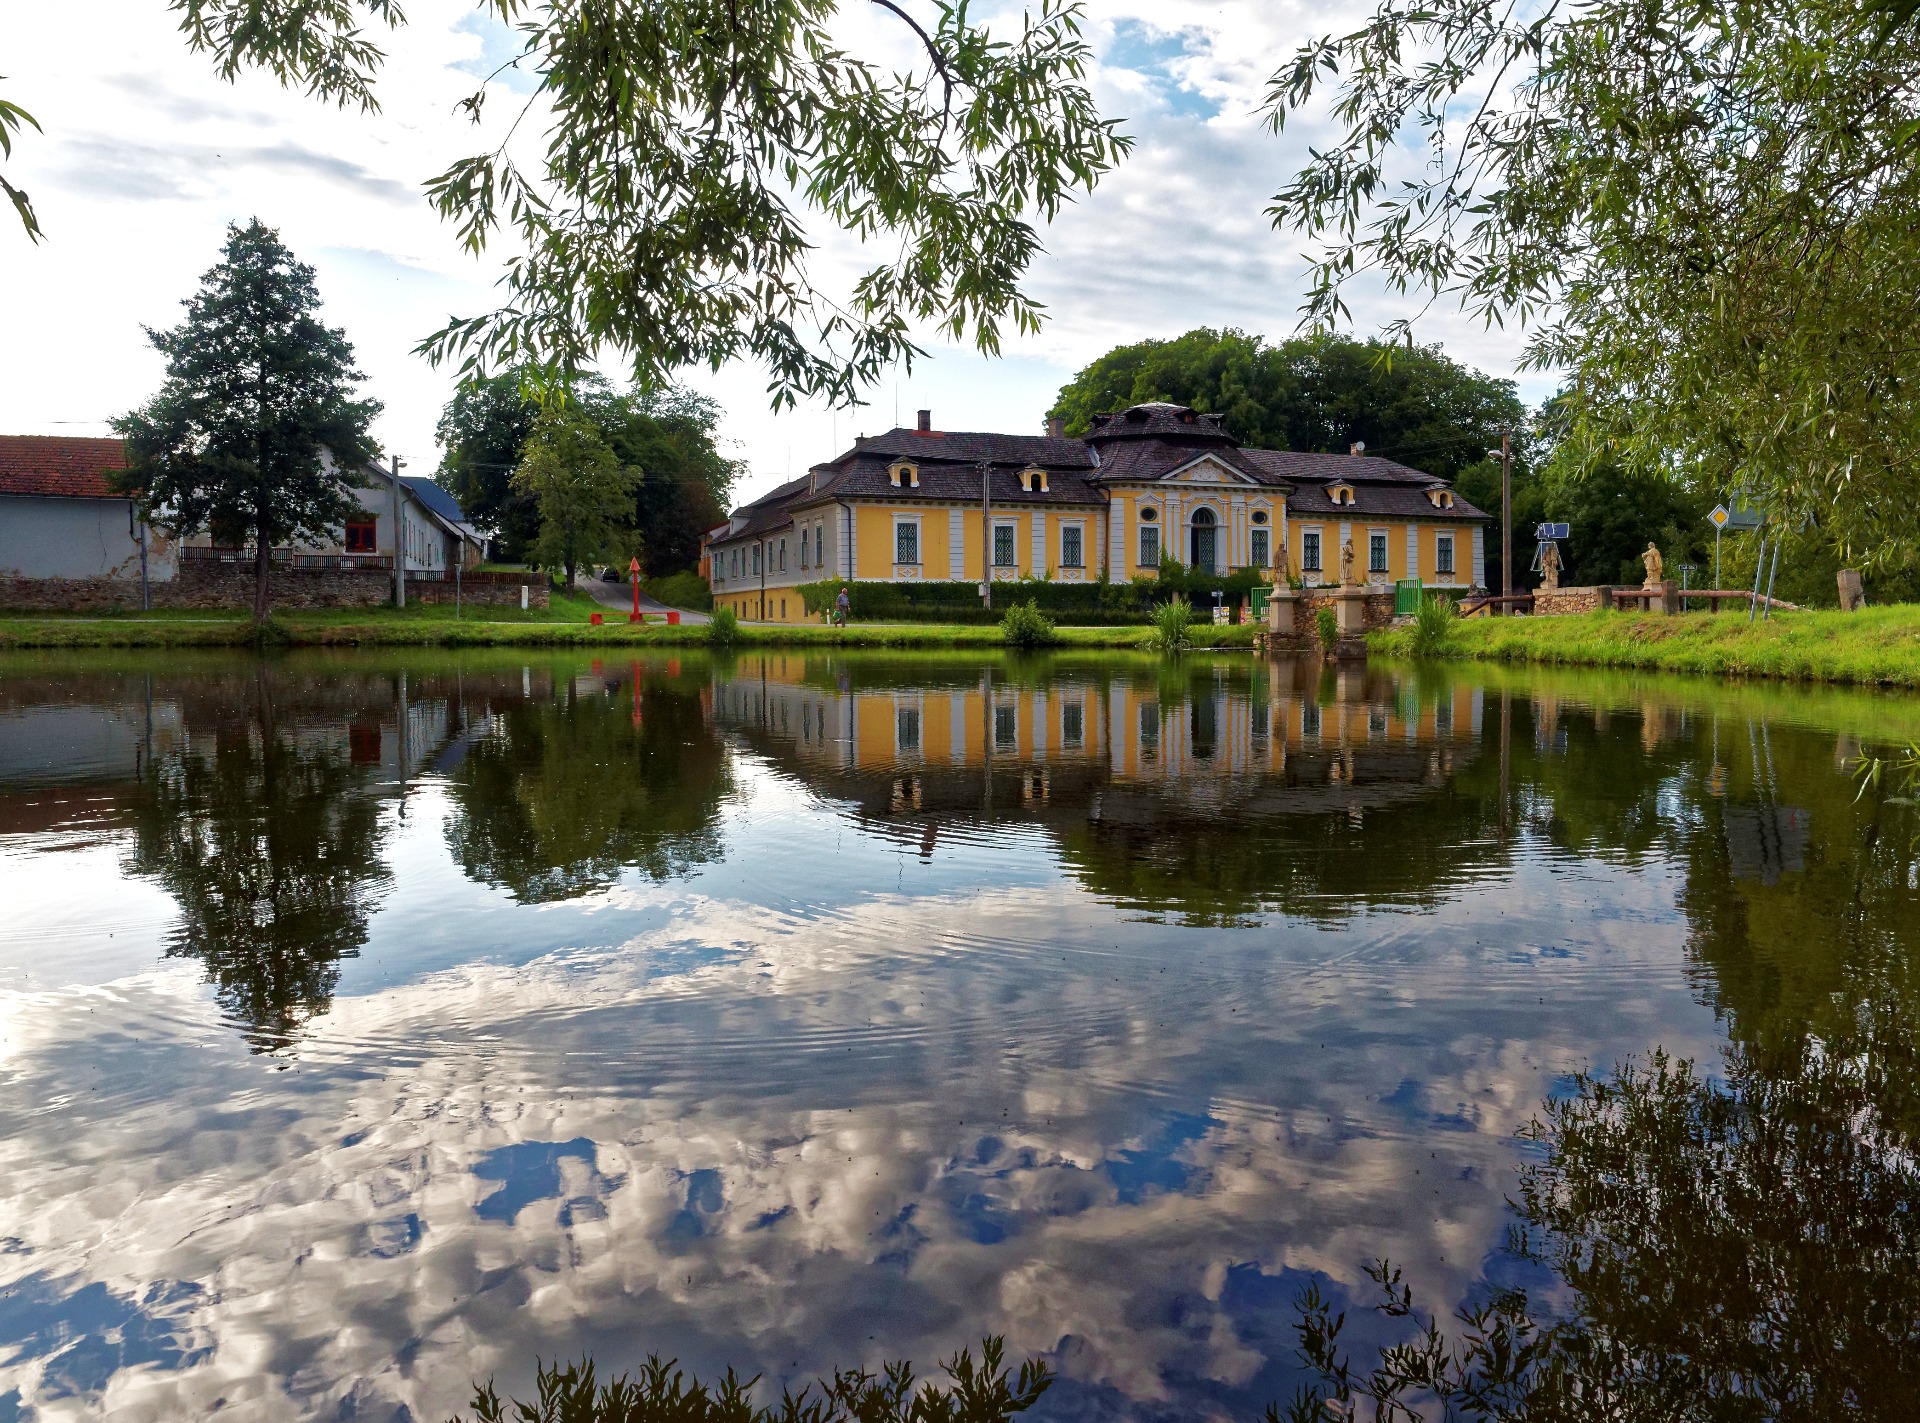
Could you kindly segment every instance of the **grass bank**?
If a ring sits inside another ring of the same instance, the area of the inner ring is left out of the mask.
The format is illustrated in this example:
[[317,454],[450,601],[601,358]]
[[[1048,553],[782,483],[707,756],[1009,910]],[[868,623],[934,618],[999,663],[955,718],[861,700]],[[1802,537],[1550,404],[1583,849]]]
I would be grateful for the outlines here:
[[[0,617],[0,648],[176,648],[249,646],[257,642],[286,647],[705,647],[711,641],[707,626],[634,625],[614,620],[593,627],[587,615],[602,608],[590,601],[556,598],[552,609],[524,614],[453,617],[450,608],[306,610],[277,614],[262,637],[246,617],[162,613],[85,617]],[[733,647],[870,648],[999,648],[1005,645],[997,625],[858,623],[851,626],[742,624]],[[1152,628],[1128,627],[1059,628],[1058,647],[1127,649],[1146,647]],[[1194,627],[1196,648],[1251,648],[1252,627]]]
[[[1920,688],[1920,605],[1897,605],[1848,613],[1833,611],[1776,612],[1770,618],[1749,623],[1745,611],[1664,616],[1606,611],[1571,617],[1467,619],[1453,625],[1443,656],[1495,661],[1647,669],[1722,676]],[[1413,656],[1412,632],[1398,630],[1370,635],[1369,650],[1389,655]]]

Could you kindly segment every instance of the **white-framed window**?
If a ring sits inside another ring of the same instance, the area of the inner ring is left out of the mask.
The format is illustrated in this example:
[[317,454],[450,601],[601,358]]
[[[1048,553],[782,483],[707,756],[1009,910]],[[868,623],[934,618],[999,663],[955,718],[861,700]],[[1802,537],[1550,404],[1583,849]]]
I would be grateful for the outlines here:
[[896,516],[894,531],[895,542],[894,561],[896,565],[918,565],[921,561],[920,522],[918,516]]
[[1157,568],[1160,562],[1160,530],[1157,524],[1147,523],[1141,525],[1139,531],[1138,566],[1145,568],[1152,567]]
[[1455,573],[1454,537],[1450,532],[1436,535],[1436,574],[1450,576]]
[[1270,562],[1270,530],[1264,527],[1256,527],[1251,530],[1250,539],[1250,562],[1254,568],[1266,568]]
[[762,546],[756,542],[752,549],[752,573],[758,575],[762,568]]
[[780,571],[785,572],[787,565],[787,539],[783,536],[778,543],[778,567]]
[[823,544],[824,536],[824,523],[816,524],[814,531],[814,560],[816,566],[824,566]]
[[1368,570],[1370,574],[1384,574],[1388,572],[1388,533],[1384,530],[1369,530],[1369,555]]
[[1304,529],[1301,536],[1301,555],[1303,572],[1312,572],[1317,573],[1323,571],[1322,532],[1318,529]]
[[1076,522],[1062,525],[1061,532],[1061,552],[1060,563],[1062,568],[1084,568],[1084,527]]
[[1016,566],[1016,526],[1010,522],[996,522],[993,529],[993,563],[996,568],[1012,568]]

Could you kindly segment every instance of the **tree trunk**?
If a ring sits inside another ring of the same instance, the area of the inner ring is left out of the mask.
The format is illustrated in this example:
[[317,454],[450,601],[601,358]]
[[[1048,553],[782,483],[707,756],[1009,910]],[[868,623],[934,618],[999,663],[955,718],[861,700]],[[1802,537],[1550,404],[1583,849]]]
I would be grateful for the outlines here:
[[270,550],[267,521],[263,518],[258,521],[256,528],[256,581],[254,607],[254,621],[256,625],[265,623],[269,615]]
[[575,581],[576,565],[572,560],[568,560],[564,565],[566,590],[569,595],[573,594],[575,587]]

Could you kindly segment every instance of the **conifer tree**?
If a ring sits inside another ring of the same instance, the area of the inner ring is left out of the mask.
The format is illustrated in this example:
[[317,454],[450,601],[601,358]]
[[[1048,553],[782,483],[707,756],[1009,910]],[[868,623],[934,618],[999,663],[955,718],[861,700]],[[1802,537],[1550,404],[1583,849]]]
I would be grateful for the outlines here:
[[255,559],[255,621],[268,616],[270,550],[293,541],[332,541],[357,505],[348,491],[365,483],[357,471],[377,454],[367,432],[380,404],[352,396],[360,375],[344,332],[321,323],[314,269],[297,261],[272,230],[255,218],[246,227],[230,226],[222,261],[205,275],[180,327],[147,335],[166,358],[166,377],[158,394],[143,407],[113,422],[130,446],[124,487],[139,491],[155,523],[178,536],[209,530],[217,542],[252,545]]

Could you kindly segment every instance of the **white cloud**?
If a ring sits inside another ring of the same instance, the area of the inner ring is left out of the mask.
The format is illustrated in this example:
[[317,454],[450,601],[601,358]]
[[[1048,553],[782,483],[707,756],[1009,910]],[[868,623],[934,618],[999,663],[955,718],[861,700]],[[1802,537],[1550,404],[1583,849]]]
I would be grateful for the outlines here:
[[[412,352],[448,315],[477,313],[491,304],[498,262],[469,260],[425,202],[422,183],[478,142],[455,104],[512,52],[465,0],[429,0],[409,6],[410,26],[381,40],[390,53],[378,116],[336,111],[255,75],[223,86],[205,59],[187,53],[165,9],[151,0],[104,0],[89,6],[30,6],[12,19],[8,91],[46,126],[19,144],[9,173],[33,194],[49,238],[36,249],[4,230],[8,336],[0,351],[0,432],[93,433],[152,393],[161,368],[140,327],[171,325],[232,222],[260,215],[317,269],[329,320],[348,329],[374,396],[387,405],[375,434],[421,468],[437,460],[432,431],[452,381]],[[1353,20],[1353,4],[1096,0],[1087,33],[1107,59],[1093,77],[1101,102],[1140,139],[1135,157],[1051,227],[1030,284],[1051,317],[1040,336],[1009,341],[1001,361],[936,343],[928,361],[881,384],[866,411],[770,413],[761,374],[745,366],[687,378],[724,402],[727,435],[751,465],[748,494],[925,405],[942,427],[1036,430],[1057,389],[1077,367],[1117,342],[1213,324],[1284,336],[1298,317],[1302,265],[1297,238],[1273,232],[1262,211],[1312,135],[1309,127],[1274,138],[1253,117],[1269,73],[1303,37]],[[1433,313],[1417,329],[1492,372],[1509,371],[1518,341]],[[841,17],[851,36],[911,59],[900,29],[872,7],[848,6]],[[861,254],[850,241],[817,227],[822,273],[856,270]],[[508,121],[525,78],[508,71],[489,110],[487,133]],[[1376,295],[1355,304],[1363,331],[1401,313],[1401,305]]]

